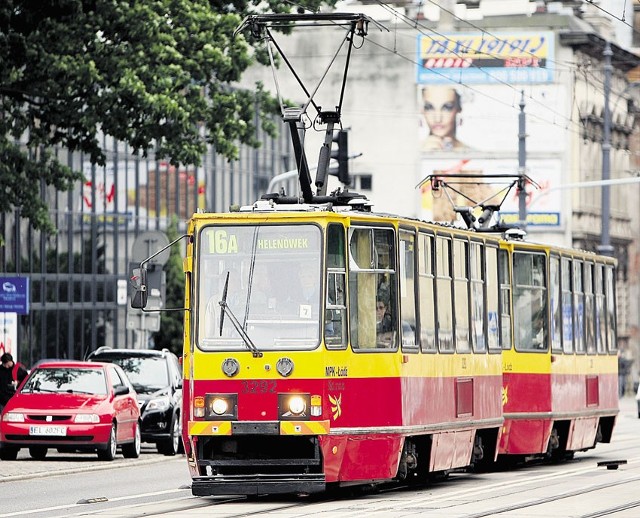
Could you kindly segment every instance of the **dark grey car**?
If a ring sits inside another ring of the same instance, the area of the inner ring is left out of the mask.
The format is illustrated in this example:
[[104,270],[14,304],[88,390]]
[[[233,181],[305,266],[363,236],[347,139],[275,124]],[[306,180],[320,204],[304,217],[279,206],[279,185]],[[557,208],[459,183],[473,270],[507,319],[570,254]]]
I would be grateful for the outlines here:
[[123,369],[137,392],[141,416],[141,436],[143,442],[155,443],[159,452],[165,455],[175,455],[183,450],[181,437],[182,403],[182,376],[179,362],[176,355],[167,350],[115,349],[108,347],[101,347],[88,355],[87,360],[115,363]]

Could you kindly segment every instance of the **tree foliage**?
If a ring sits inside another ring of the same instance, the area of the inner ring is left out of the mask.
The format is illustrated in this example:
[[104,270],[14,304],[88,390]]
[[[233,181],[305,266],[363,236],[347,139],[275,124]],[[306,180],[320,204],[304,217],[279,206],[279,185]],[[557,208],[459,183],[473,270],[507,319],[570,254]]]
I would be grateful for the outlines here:
[[[0,143],[0,212],[7,212],[18,206],[35,228],[53,231],[47,208],[40,195],[43,184],[63,191],[71,188],[83,175],[60,162],[49,150],[57,146],[84,153],[94,164],[104,165],[105,157],[100,145],[100,133],[128,143],[133,152],[145,154],[153,147],[156,156],[170,159],[173,164],[198,164],[207,144],[213,144],[217,152],[231,159],[236,158],[238,142],[255,145],[254,109],[256,102],[264,114],[273,111],[275,102],[259,85],[251,92],[231,88],[257,56],[243,36],[234,37],[234,32],[245,13],[258,11],[281,12],[289,10],[292,3],[283,1],[251,2],[244,0],[145,0],[126,2],[114,0],[3,0],[0,4]],[[294,4],[316,10],[320,0],[305,0]]]

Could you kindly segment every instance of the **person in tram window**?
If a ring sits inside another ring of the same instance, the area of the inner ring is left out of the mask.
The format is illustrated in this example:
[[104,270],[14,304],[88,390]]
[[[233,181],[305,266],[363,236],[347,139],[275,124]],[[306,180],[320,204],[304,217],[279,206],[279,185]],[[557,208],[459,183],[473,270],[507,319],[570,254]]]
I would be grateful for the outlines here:
[[393,321],[388,309],[388,305],[385,298],[382,296],[378,296],[376,302],[376,342],[378,347],[392,347],[393,325]]
[[267,265],[261,264],[257,264],[254,270],[251,283],[250,304],[250,314],[257,314],[273,313],[276,309],[276,297],[271,285],[271,277]]

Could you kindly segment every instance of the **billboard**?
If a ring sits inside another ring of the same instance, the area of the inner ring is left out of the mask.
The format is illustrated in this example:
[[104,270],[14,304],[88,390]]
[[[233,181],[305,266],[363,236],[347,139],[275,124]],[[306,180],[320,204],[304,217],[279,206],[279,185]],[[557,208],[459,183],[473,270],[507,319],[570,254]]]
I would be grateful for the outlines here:
[[554,81],[554,71],[553,67],[555,38],[554,33],[550,31],[488,34],[490,33],[466,33],[419,35],[417,39],[417,83],[422,84],[446,84],[457,83],[476,84],[519,83],[523,84],[550,83]]
[[[471,89],[461,85],[418,85],[417,92],[420,113],[419,138],[423,155],[441,152],[460,154],[462,158],[484,153],[517,155],[519,144],[519,121],[522,92],[507,85],[480,85]],[[575,124],[570,120],[571,114],[567,101],[566,88],[560,85],[533,85],[524,90],[524,111],[526,123],[526,149],[528,154],[539,154],[562,153],[567,149],[571,133],[576,131]]]

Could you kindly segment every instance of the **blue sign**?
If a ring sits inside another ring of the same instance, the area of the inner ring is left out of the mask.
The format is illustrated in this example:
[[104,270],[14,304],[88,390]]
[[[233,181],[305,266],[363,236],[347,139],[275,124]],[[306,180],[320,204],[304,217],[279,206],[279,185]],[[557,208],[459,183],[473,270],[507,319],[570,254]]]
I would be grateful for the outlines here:
[[15,277],[0,277],[0,312],[11,312],[21,314],[28,314],[29,310],[29,277],[13,276]]

